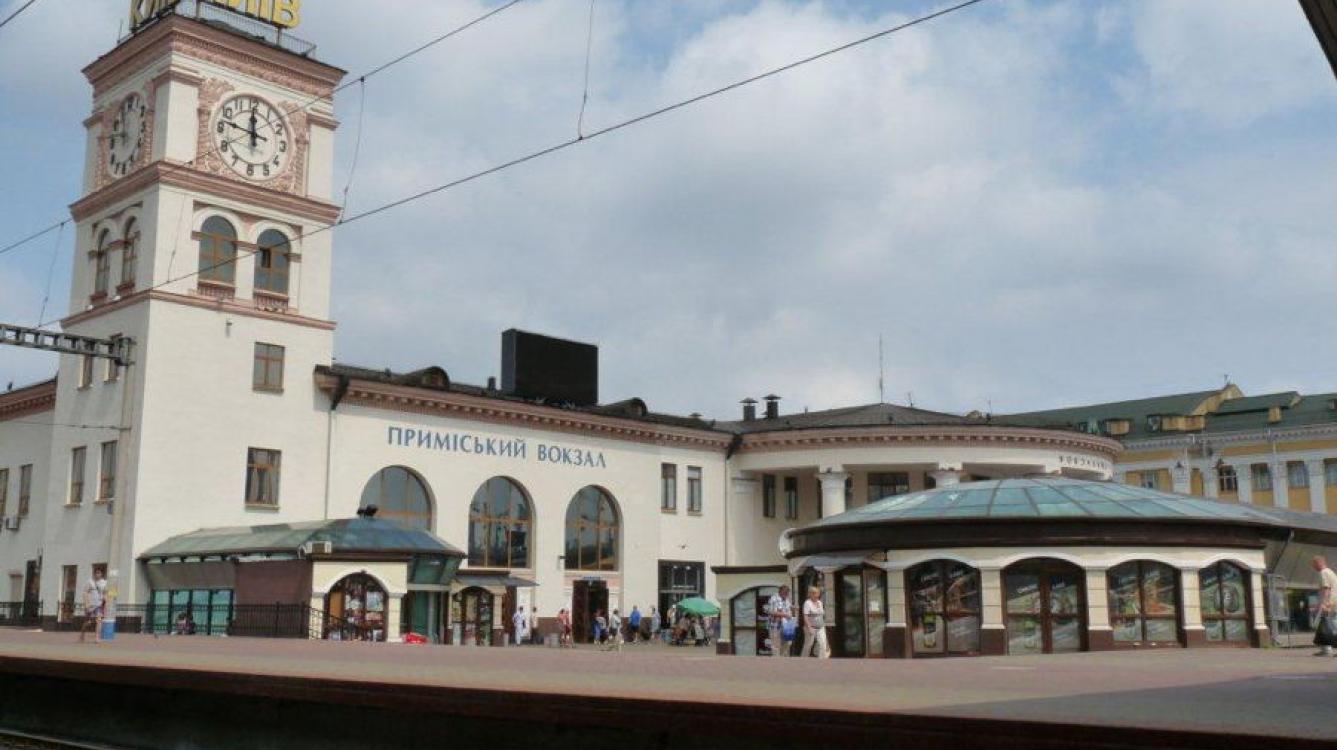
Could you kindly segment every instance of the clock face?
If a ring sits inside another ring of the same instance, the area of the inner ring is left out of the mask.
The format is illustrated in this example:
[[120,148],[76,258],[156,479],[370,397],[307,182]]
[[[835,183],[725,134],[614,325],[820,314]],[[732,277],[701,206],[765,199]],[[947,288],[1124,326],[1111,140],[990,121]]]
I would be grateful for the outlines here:
[[142,97],[137,94],[129,94],[119,105],[112,123],[112,128],[109,136],[108,161],[108,170],[113,177],[121,177],[128,173],[139,158],[145,140],[148,120],[146,106]]
[[238,174],[248,179],[262,181],[278,176],[289,158],[291,146],[289,126],[279,110],[261,98],[250,95],[238,95],[225,100],[217,108],[212,123],[212,138],[219,158]]

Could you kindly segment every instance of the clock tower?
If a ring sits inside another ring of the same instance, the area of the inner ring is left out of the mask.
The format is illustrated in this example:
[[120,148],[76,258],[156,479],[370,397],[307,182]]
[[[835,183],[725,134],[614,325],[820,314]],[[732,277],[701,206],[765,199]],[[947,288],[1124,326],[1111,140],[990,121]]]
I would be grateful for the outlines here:
[[[54,422],[99,427],[54,431],[45,530],[43,598],[52,602],[67,595],[56,564],[86,580],[90,566],[105,564],[120,578],[122,601],[137,601],[148,590],[134,559],[148,546],[195,528],[320,519],[324,513],[326,418],[313,383],[313,367],[331,362],[334,324],[330,319],[331,232],[340,210],[332,201],[333,93],[345,71],[315,60],[310,47],[278,28],[209,3],[166,3],[115,47],[83,70],[93,89],[92,114],[84,122],[87,133],[82,197],[71,207],[77,237],[65,331],[89,336],[134,338],[133,364],[124,369],[72,355],[61,356]],[[179,512],[187,497],[191,513]]]

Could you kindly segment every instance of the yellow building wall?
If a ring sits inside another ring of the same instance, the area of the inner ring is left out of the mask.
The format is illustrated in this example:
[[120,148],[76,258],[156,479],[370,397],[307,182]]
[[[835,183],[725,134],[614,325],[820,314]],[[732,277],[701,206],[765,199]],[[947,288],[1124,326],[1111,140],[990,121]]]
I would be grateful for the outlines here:
[[1204,496],[1204,478],[1202,472],[1196,468],[1191,471],[1190,494],[1197,496]]
[[1255,489],[1252,494],[1252,504],[1258,505],[1269,506],[1274,505],[1273,490],[1268,490],[1260,491]]
[[1159,451],[1124,452],[1119,455],[1118,461],[1125,464],[1160,461],[1167,461],[1176,458],[1178,454],[1175,450],[1163,450]]
[[1300,488],[1288,488],[1288,506],[1291,510],[1306,511],[1310,511],[1309,494],[1309,487],[1302,487]]
[[[1253,444],[1236,446],[1229,446],[1222,449],[1221,454],[1224,456],[1241,456],[1264,455],[1270,456],[1272,452],[1272,447],[1266,443]],[[1286,450],[1291,450],[1291,444],[1286,444]]]

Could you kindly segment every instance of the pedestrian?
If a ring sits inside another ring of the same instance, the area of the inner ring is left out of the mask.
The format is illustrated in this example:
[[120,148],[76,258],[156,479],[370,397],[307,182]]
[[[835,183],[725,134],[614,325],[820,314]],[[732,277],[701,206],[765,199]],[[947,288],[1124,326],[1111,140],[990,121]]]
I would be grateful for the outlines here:
[[1311,561],[1312,567],[1318,572],[1320,581],[1320,599],[1318,605],[1318,621],[1315,629],[1314,644],[1320,647],[1315,656],[1333,656],[1333,646],[1337,645],[1337,591],[1337,574],[1329,568],[1324,557],[1316,554]]
[[[776,594],[772,595],[768,601],[766,610],[769,617],[768,631],[772,656],[788,656],[792,639],[785,639],[786,623],[793,618],[793,605],[790,599],[790,588],[786,585],[782,585]],[[792,634],[793,630],[791,622],[789,630]]]
[[529,630],[530,634],[530,643],[536,645],[542,645],[542,637],[540,629],[539,619],[536,606],[532,606],[530,612],[530,625]]
[[86,584],[83,592],[84,620],[80,629],[79,641],[84,643],[89,624],[93,625],[94,643],[101,643],[101,633],[106,597],[106,583],[104,571],[99,567],[93,567],[92,577]]
[[829,652],[825,629],[824,606],[820,597],[820,590],[815,586],[808,588],[808,599],[803,605],[802,610],[805,635],[804,656],[812,655],[818,658],[829,658]]
[[559,647],[572,647],[572,626],[570,614],[566,608],[562,608],[559,612],[558,616],[559,638]]
[[642,617],[637,605],[633,605],[633,608],[628,617],[628,634],[630,642],[635,644],[638,639]]
[[528,619],[525,614],[525,608],[520,605],[512,616],[514,643],[516,645],[521,645],[527,640],[528,632]]
[[596,610],[593,622],[593,639],[595,643],[602,644],[606,641],[607,621],[602,610]]
[[656,606],[652,605],[648,619],[649,625],[649,636],[646,640],[652,640],[659,637],[662,624],[660,615]]
[[616,607],[612,612],[608,631],[609,637],[612,641],[611,648],[621,651],[622,641],[622,636],[623,620],[619,613],[619,611]]

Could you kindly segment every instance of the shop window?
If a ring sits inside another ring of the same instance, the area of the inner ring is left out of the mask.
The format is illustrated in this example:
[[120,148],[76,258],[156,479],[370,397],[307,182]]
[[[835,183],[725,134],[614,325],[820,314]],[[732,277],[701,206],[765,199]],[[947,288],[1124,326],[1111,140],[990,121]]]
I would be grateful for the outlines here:
[[378,471],[366,484],[362,492],[359,507],[363,509],[373,506],[377,508],[376,517],[393,520],[413,528],[429,530],[433,529],[433,505],[427,484],[416,472],[401,466],[391,466]]
[[887,497],[904,494],[910,492],[909,476],[908,472],[869,472],[868,477],[868,487],[867,502],[872,503]]
[[1233,563],[1223,561],[1199,570],[1200,609],[1207,641],[1211,643],[1249,643],[1250,617],[1251,608],[1250,575],[1247,570]]
[[906,572],[906,583],[910,606],[913,654],[920,655],[961,654],[977,653],[980,649],[981,627],[981,580],[979,571],[962,563],[945,560],[936,560],[917,565]]
[[1238,491],[1238,477],[1233,466],[1223,465],[1218,468],[1218,491],[1224,493],[1233,493]]
[[480,486],[474,495],[469,512],[469,565],[477,567],[531,568],[530,546],[532,516],[529,498],[517,483],[507,477],[493,477]]
[[796,520],[799,516],[799,508],[798,485],[796,477],[784,477],[784,489],[786,504],[785,518],[789,520]]
[[245,504],[249,506],[276,507],[279,503],[279,497],[281,462],[281,452],[277,450],[248,447],[245,495]]
[[256,342],[254,346],[253,361],[253,390],[282,392],[283,386],[285,347],[273,344]]
[[[146,629],[155,634],[196,635],[214,635],[231,634],[231,627],[234,614],[234,595],[232,589],[175,589],[169,590],[155,589],[151,594],[146,616]],[[267,620],[278,616],[278,612],[268,613]]]
[[491,633],[493,629],[493,614],[494,596],[483,588],[471,587],[453,595],[451,604],[452,637],[454,643],[465,645],[485,646],[491,644]]
[[1253,489],[1257,491],[1272,491],[1272,476],[1269,467],[1265,464],[1256,464],[1251,466],[1251,476]]
[[745,590],[731,599],[730,637],[734,655],[774,655],[773,649],[779,645],[771,643],[769,629],[769,616],[768,607],[770,598],[779,592],[778,586],[762,586]]
[[1107,574],[1110,619],[1115,643],[1130,644],[1167,644],[1178,643],[1178,621],[1179,577],[1176,569],[1166,564],[1152,561],[1131,561],[1111,568]]
[[764,518],[776,518],[776,479],[774,475],[764,474],[762,477],[762,509]]
[[1014,564],[1003,571],[1004,614],[1008,654],[1059,653],[1081,651],[1085,646],[1085,573],[1080,567],[1063,561],[1050,559],[1031,559]]
[[675,464],[665,463],[661,465],[661,510],[668,512],[676,512],[677,504],[677,468]]
[[576,493],[568,505],[565,524],[565,568],[569,570],[616,570],[618,566],[618,551],[620,528],[620,520],[615,501],[607,492],[596,486],[587,486]]
[[332,587],[325,598],[326,625],[327,629],[324,637],[338,639],[349,633],[365,634],[366,640],[383,641],[386,636],[387,597],[385,590],[377,580],[366,574],[358,573],[343,578]]
[[254,289],[258,291],[287,296],[289,287],[289,255],[291,250],[288,238],[277,230],[267,229],[259,235],[255,257]]
[[198,276],[201,281],[218,283],[230,286],[235,285],[235,263],[237,252],[237,233],[231,223],[219,216],[212,216],[205,220],[196,236],[199,244],[199,257]]

